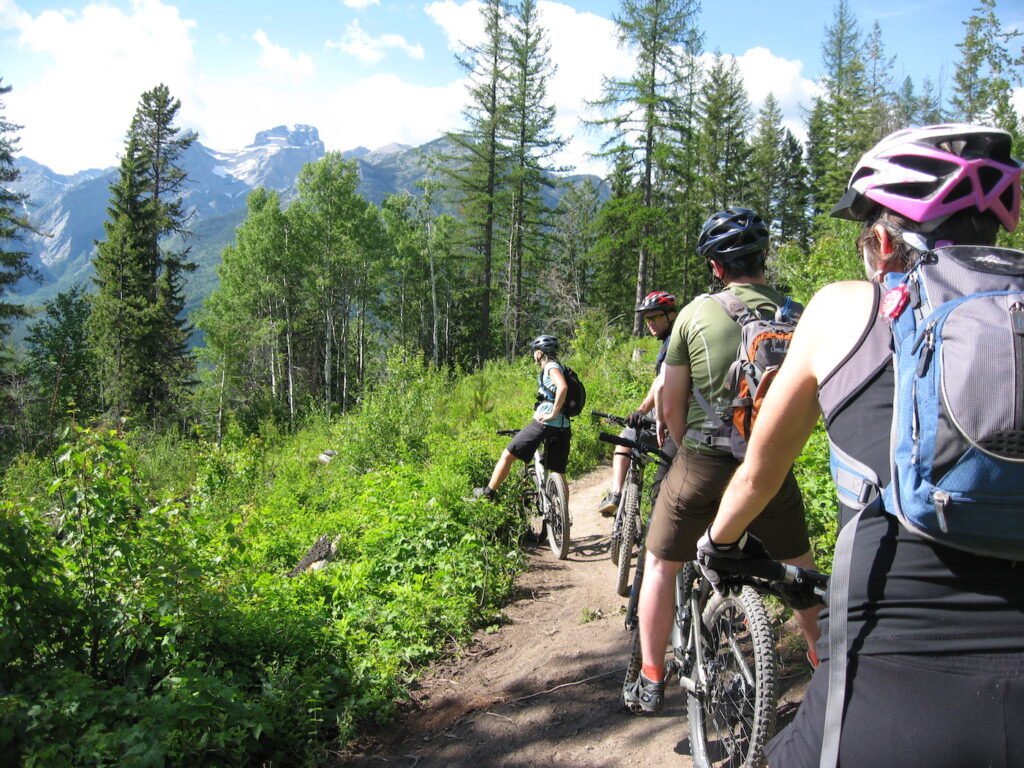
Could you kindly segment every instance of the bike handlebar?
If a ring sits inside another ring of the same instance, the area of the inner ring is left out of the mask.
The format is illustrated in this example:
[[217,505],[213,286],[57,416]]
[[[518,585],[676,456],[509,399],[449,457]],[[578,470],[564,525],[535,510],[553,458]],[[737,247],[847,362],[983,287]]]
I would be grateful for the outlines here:
[[517,434],[521,430],[511,429],[496,430],[496,435],[501,436],[513,436]]
[[[598,418],[603,419],[624,427],[628,426],[628,422],[627,417],[620,416],[595,410],[591,410],[591,415]],[[648,416],[642,420],[641,424],[642,428],[649,428],[653,429],[656,425],[655,420]]]
[[[703,564],[723,574],[727,580],[729,575],[760,579],[775,585],[770,591],[794,607],[807,607],[823,600],[829,581],[829,575],[768,559],[737,560],[708,556]],[[741,577],[740,583],[751,583]],[[751,584],[756,587],[761,585]]]
[[599,440],[635,450],[639,452],[653,455],[666,462],[671,463],[672,457],[657,448],[652,448],[635,441],[617,435],[601,432],[598,436]]

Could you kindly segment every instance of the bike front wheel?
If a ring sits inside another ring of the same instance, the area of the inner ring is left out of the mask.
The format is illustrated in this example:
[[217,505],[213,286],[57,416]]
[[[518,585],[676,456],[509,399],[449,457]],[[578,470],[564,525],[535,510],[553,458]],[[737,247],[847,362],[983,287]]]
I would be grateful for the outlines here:
[[688,694],[688,715],[693,764],[699,768],[758,768],[765,763],[764,748],[774,732],[777,697],[777,663],[770,621],[762,599],[750,587],[744,587],[739,594],[713,595],[705,608],[703,616],[704,631],[699,641],[703,643],[703,669],[695,670],[699,691]]
[[570,533],[571,525],[568,504],[568,488],[564,479],[560,475],[550,474],[547,479],[545,486],[545,492],[548,498],[546,524],[548,541],[552,551],[558,559],[566,559],[569,551]]
[[625,486],[622,513],[622,517],[619,541],[619,553],[617,559],[617,578],[616,591],[619,596],[625,597],[629,595],[629,578],[634,548],[638,539],[639,523],[640,489],[636,482],[627,482]]

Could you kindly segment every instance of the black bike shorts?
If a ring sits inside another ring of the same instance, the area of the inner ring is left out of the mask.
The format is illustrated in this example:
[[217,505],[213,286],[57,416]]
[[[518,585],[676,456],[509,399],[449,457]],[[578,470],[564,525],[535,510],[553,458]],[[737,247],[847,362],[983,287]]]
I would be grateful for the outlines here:
[[545,443],[543,464],[548,470],[561,474],[566,472],[571,440],[571,429],[566,427],[554,427],[533,419],[528,425],[518,432],[506,446],[507,451],[520,460],[529,461],[541,444]]
[[[840,766],[880,768],[1018,768],[1024,765],[1024,651],[1003,653],[858,655],[851,658],[847,683],[849,693],[840,741]],[[829,663],[824,660],[815,672],[793,722],[781,731],[767,746],[768,763],[771,768],[819,768],[829,678]]]

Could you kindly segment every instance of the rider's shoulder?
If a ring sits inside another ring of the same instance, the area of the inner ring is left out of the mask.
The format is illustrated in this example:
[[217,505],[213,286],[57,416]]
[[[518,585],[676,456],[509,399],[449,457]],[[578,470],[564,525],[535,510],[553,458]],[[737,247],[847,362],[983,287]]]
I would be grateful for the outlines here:
[[818,290],[808,303],[803,315],[804,319],[810,315],[820,321],[831,319],[848,320],[851,313],[858,313],[862,308],[871,306],[875,289],[870,282],[863,280],[851,280],[831,283]]

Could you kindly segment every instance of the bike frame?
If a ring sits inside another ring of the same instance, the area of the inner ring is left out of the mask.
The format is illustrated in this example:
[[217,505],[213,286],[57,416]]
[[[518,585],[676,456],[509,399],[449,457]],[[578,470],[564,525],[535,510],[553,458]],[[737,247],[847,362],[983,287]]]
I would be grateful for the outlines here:
[[[707,681],[705,667],[704,644],[700,642],[698,634],[704,626],[702,618],[703,610],[711,591],[710,585],[700,575],[687,587],[684,583],[685,566],[676,576],[675,593],[676,616],[673,625],[670,640],[678,670],[679,682],[686,690],[699,696],[706,688]],[[744,667],[744,673],[750,683],[753,683],[753,675]],[[696,679],[689,673],[696,669]]]

